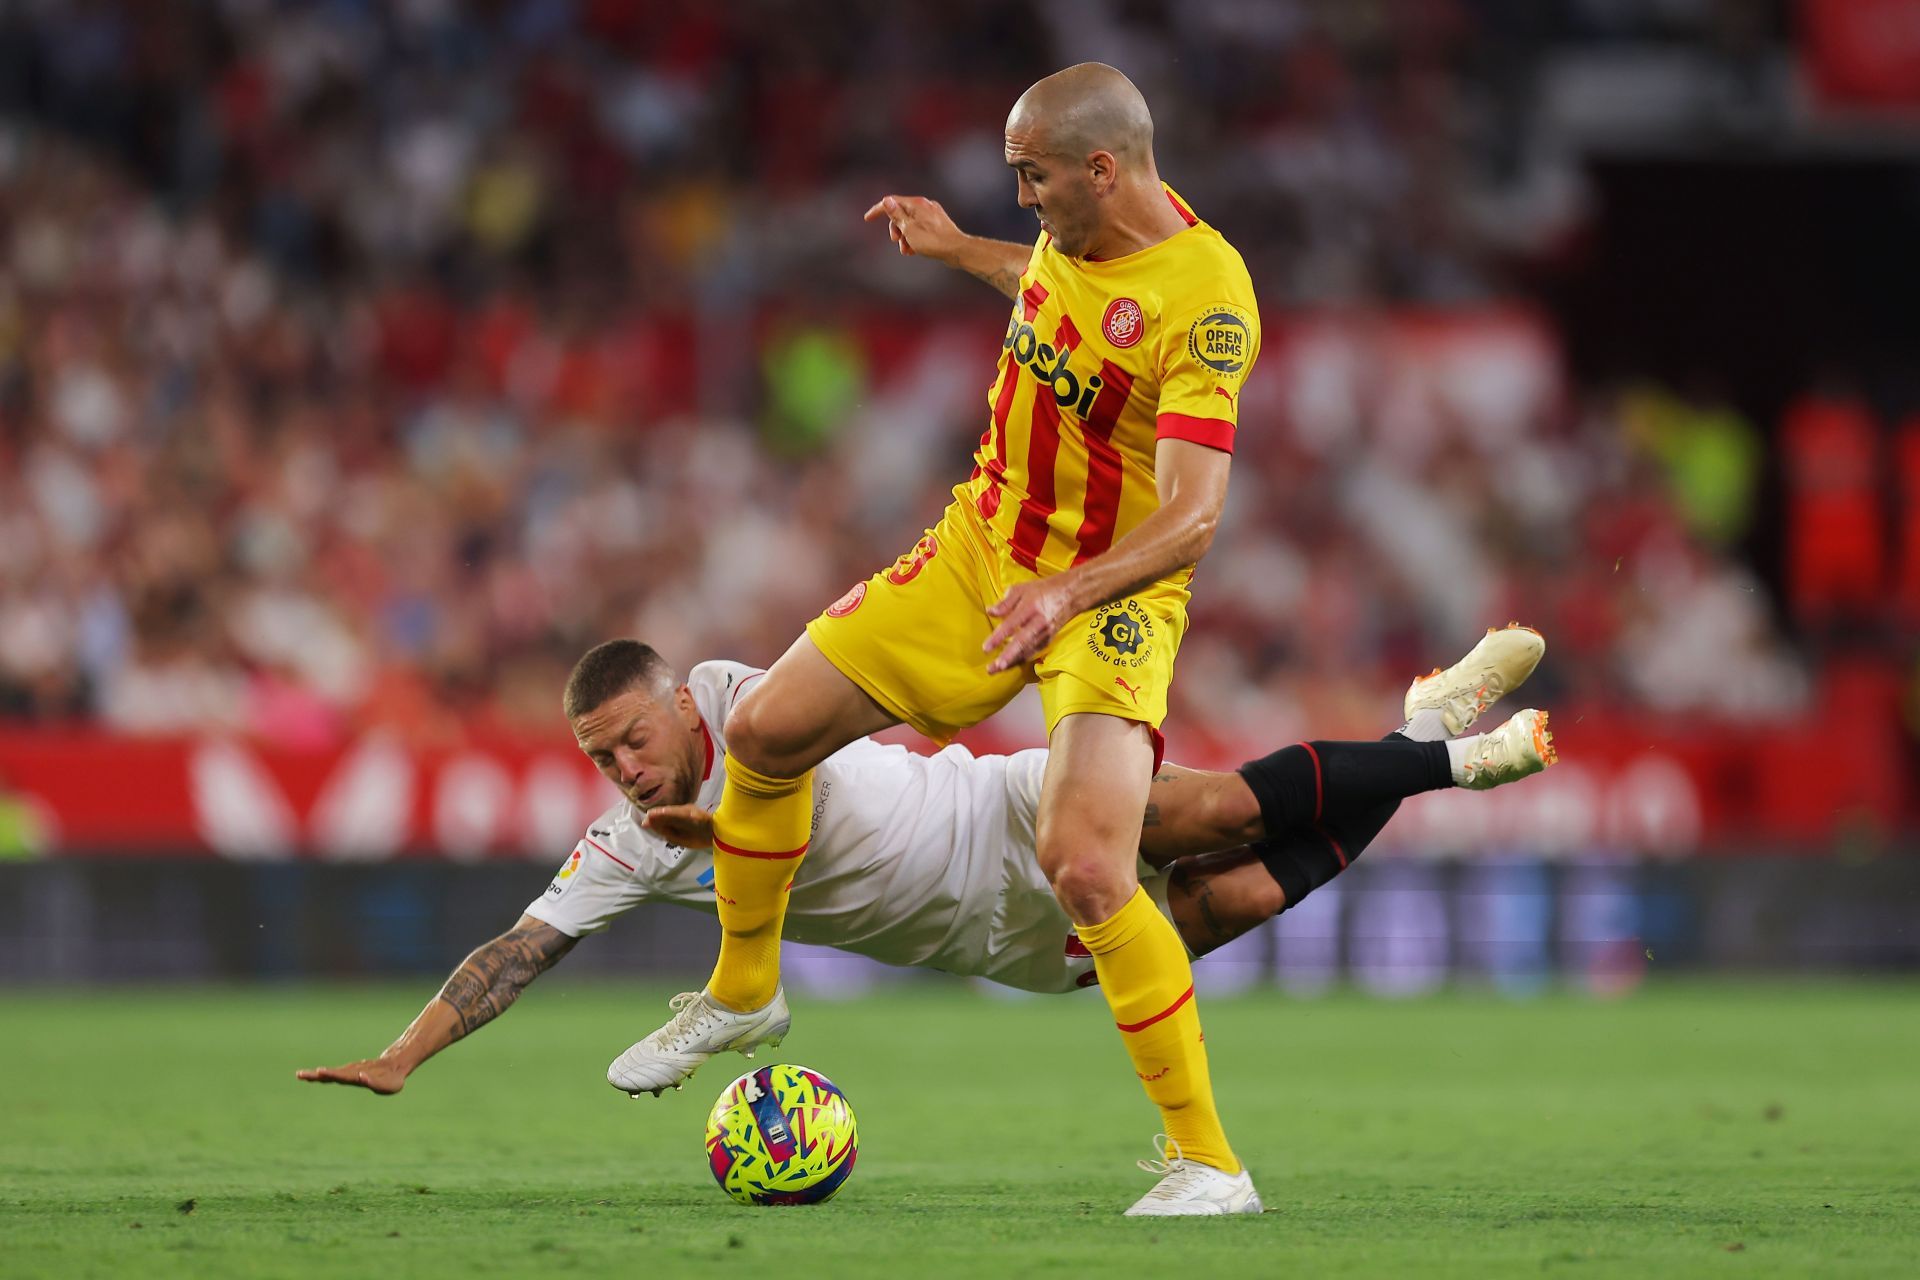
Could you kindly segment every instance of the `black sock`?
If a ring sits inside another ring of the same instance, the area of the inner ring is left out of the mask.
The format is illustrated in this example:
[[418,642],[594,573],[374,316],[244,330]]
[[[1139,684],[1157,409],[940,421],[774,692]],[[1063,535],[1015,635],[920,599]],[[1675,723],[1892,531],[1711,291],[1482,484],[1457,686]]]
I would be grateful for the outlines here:
[[1395,733],[1378,742],[1315,742],[1291,746],[1241,766],[1239,772],[1257,799],[1268,839],[1299,827],[1326,822],[1332,815],[1352,815],[1417,794],[1452,786],[1452,774],[1445,742],[1415,742]]
[[[1259,802],[1268,836],[1252,846],[1285,895],[1284,911],[1344,870],[1379,834],[1406,796],[1452,786],[1451,769],[1444,743],[1415,743],[1395,733],[1378,743],[1322,742],[1289,748],[1243,766],[1240,771]],[[1304,811],[1305,818],[1289,818]]]

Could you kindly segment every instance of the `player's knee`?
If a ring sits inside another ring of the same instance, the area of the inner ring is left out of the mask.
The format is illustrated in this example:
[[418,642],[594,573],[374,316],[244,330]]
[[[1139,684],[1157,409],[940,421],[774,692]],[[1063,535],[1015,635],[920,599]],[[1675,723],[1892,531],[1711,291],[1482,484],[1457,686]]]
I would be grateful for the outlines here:
[[725,717],[724,730],[727,751],[738,763],[755,772],[774,778],[794,776],[804,772],[808,765],[803,762],[794,768],[794,762],[802,757],[802,745],[789,727],[782,727],[778,714],[767,711],[764,699],[748,698],[736,704]]
[[1052,864],[1049,880],[1057,899],[1070,918],[1079,923],[1096,923],[1110,919],[1121,910],[1132,896],[1137,884],[1129,869],[1114,867],[1112,860],[1092,855],[1069,855]]
[[1246,914],[1255,922],[1267,920],[1283,912],[1289,904],[1285,892],[1277,880],[1269,875],[1261,874],[1261,870],[1256,863],[1251,873],[1241,878],[1245,883],[1236,883],[1236,889],[1245,894],[1247,910]]
[[1203,815],[1208,829],[1222,845],[1248,843],[1263,838],[1265,830],[1259,803],[1250,787],[1236,775],[1226,775],[1224,783],[1211,788],[1206,795]]

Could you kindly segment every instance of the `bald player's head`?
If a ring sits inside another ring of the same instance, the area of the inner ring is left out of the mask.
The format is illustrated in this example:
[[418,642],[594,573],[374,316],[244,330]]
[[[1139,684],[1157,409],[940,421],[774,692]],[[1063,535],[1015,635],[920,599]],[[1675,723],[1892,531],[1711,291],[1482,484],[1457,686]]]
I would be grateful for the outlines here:
[[1103,222],[1115,212],[1111,204],[1149,192],[1158,200],[1159,181],[1153,157],[1153,124],[1147,104],[1135,85],[1119,70],[1101,63],[1082,63],[1047,76],[1023,93],[1010,112],[1005,129],[1005,158],[1017,173],[1020,205],[1033,209],[1061,252],[1081,257],[1098,238]]
[[1083,63],[1061,70],[1038,81],[1018,99],[1008,117],[1007,132],[1032,136],[1061,158],[1078,161],[1097,151],[1109,152],[1128,167],[1152,165],[1152,119],[1143,96],[1125,74],[1104,63]]

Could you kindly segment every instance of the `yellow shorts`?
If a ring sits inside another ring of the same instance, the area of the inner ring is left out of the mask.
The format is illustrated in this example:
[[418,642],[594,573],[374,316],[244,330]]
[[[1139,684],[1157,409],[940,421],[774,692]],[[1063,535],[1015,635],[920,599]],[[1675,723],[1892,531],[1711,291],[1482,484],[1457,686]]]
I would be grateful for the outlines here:
[[1179,644],[1187,623],[1185,573],[1075,618],[1061,628],[1047,649],[1028,665],[989,676],[982,646],[999,622],[986,612],[1013,584],[1040,576],[1013,561],[968,502],[956,497],[938,524],[892,565],[859,584],[808,624],[808,635],[829,660],[889,712],[928,737],[943,743],[1002,708],[1026,683],[1039,682],[1048,735],[1068,713],[1097,712],[1146,723],[1158,735]]

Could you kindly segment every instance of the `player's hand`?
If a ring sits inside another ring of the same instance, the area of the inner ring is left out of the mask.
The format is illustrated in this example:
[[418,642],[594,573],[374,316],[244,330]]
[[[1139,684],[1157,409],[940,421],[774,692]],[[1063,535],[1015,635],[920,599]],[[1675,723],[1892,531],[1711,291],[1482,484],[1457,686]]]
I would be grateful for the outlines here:
[[658,806],[646,812],[641,825],[672,844],[694,848],[711,846],[713,839],[712,813],[696,804]]
[[303,1081],[340,1084],[361,1087],[381,1095],[389,1095],[399,1093],[406,1082],[407,1072],[396,1064],[384,1059],[377,1058],[355,1062],[335,1067],[321,1067],[298,1070],[295,1077]]
[[986,612],[1002,621],[983,645],[983,651],[997,654],[987,665],[988,674],[995,674],[1030,661],[1045,649],[1061,626],[1082,611],[1066,573],[1016,584]]
[[937,201],[917,196],[887,195],[865,212],[864,220],[870,222],[885,218],[888,223],[891,238],[904,256],[923,255],[938,261],[947,261],[966,237]]

